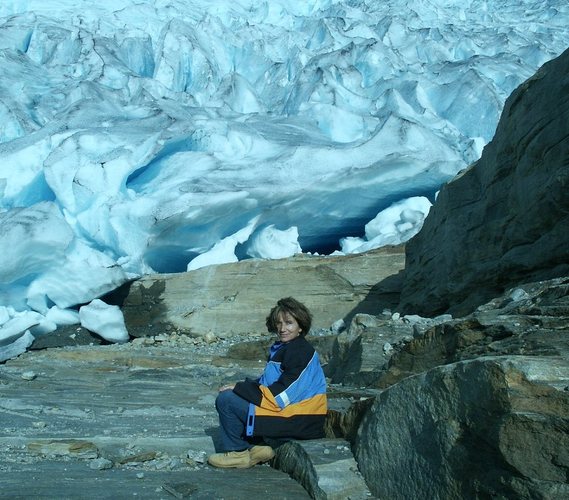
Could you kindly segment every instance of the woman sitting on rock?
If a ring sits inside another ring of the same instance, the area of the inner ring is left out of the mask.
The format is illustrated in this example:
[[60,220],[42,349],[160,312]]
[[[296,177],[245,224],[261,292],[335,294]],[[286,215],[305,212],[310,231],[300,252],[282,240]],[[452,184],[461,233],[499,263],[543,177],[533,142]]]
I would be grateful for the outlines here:
[[312,317],[305,305],[290,297],[279,300],[266,319],[267,331],[277,334],[278,340],[271,346],[268,361],[261,377],[255,381],[250,379],[220,388],[216,403],[220,424],[221,444],[224,452],[211,455],[208,459],[208,463],[216,467],[248,468],[274,457],[274,449],[265,445],[252,445],[252,437],[264,438],[312,439],[324,437],[323,427],[327,411],[326,383],[317,352],[305,338],[311,327]]

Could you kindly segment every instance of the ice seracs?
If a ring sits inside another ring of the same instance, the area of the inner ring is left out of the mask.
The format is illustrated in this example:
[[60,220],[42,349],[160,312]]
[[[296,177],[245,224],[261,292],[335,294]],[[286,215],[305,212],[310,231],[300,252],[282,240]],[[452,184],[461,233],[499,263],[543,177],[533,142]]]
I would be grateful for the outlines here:
[[149,272],[178,272],[245,258],[281,258],[299,253],[360,252],[380,245],[400,243],[417,231],[439,186],[478,158],[484,145],[491,139],[505,98],[542,64],[564,51],[569,37],[569,4],[562,0],[516,2],[391,0],[382,2],[330,0],[272,1],[147,0],[15,0],[0,2],[0,252],[0,307],[5,307],[10,320],[28,314],[35,321],[40,314],[43,335],[54,325],[77,321],[77,309],[131,279]]

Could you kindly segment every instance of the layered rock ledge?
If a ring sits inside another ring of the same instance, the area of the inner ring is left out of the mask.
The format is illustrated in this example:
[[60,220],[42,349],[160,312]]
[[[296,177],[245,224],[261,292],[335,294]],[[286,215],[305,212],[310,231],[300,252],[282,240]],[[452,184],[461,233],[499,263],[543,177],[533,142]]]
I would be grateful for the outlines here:
[[251,260],[199,269],[187,273],[145,276],[123,290],[125,297],[113,297],[121,303],[129,333],[135,336],[152,335],[166,330],[199,336],[212,333],[227,336],[265,332],[265,316],[277,300],[283,297],[292,296],[310,305],[315,319],[314,328],[327,328],[340,318],[347,322],[358,312],[375,312],[377,302],[395,305],[399,299],[400,285],[397,274],[404,268],[404,247],[387,247],[360,255],[320,257],[300,255],[291,259],[270,260]]

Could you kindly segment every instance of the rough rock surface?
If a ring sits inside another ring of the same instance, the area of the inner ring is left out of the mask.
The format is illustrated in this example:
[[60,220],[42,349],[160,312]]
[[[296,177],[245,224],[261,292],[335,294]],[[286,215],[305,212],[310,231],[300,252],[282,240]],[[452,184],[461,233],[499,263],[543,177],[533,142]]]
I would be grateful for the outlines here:
[[515,90],[506,102],[494,139],[484,149],[481,159],[443,187],[419,234],[407,244],[405,277],[400,308],[402,312],[430,316],[450,311],[454,316],[470,313],[476,307],[518,283],[543,280],[569,274],[569,49],[556,59],[547,63],[532,77]]
[[386,309],[381,316],[374,316],[367,314],[359,314],[354,317],[348,329],[339,333],[335,339],[331,351],[329,363],[326,369],[332,383],[340,382],[357,387],[369,387],[377,386],[377,380],[387,369],[392,355],[398,352],[400,348],[412,340],[414,336],[419,335],[430,327],[452,319],[448,314],[433,319],[414,316],[401,316],[397,313],[392,314]]
[[311,497],[318,500],[344,500],[348,498],[353,500],[366,499],[372,496],[359,472],[348,442],[342,439],[322,439],[323,440],[297,441],[291,441],[277,448],[273,466],[287,473],[304,487]]
[[335,340],[327,369],[332,382],[367,387],[385,388],[407,377],[441,365],[488,355],[539,355],[567,357],[569,353],[569,278],[559,278],[552,280],[520,285],[509,290],[503,295],[479,307],[473,314],[457,319],[444,315],[434,318],[422,318],[418,316],[380,315],[357,315],[348,330],[339,334]]
[[[333,322],[344,317],[348,320],[357,312],[373,312],[379,299],[390,303],[398,300],[399,289],[395,278],[404,265],[404,248],[390,247],[359,255],[322,257],[301,256],[289,259],[273,260],[251,260],[199,269],[187,273],[146,276],[132,283],[122,306],[128,330],[134,336],[153,335],[166,329],[201,336],[211,333],[225,336],[266,332],[264,320],[271,307],[282,297],[292,296],[309,304],[315,319],[314,328],[328,328]],[[381,281],[384,285],[374,285]]]
[[[381,498],[489,498],[550,499],[569,498],[569,362],[569,277],[521,285],[483,305],[470,315],[455,320],[447,316],[434,319],[393,315],[364,316],[366,327],[357,326],[338,336],[329,365],[348,369],[335,371],[336,382],[355,381],[379,389],[374,400],[366,400],[343,411],[335,428],[341,428],[347,418],[357,426],[357,437],[347,438],[354,429],[336,433],[354,442],[356,459],[371,491]],[[389,354],[384,351],[386,338],[391,339],[393,349]],[[368,353],[381,353],[373,362]]]
[[569,365],[558,358],[523,356],[485,357],[443,366],[404,380],[383,392],[365,416],[358,432],[355,449],[359,466],[373,493],[380,498],[402,499],[413,498],[545,498],[556,499],[569,497],[569,393],[562,389],[569,383]]

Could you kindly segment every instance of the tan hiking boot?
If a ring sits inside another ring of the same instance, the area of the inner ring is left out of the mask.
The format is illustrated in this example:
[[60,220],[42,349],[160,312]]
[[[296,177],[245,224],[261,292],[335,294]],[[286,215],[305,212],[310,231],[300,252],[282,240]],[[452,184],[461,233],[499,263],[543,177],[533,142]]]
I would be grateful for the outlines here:
[[252,467],[249,450],[242,451],[234,451],[223,453],[217,453],[213,454],[208,457],[208,463],[214,467],[225,468],[248,468]]
[[269,446],[254,446],[249,449],[251,465],[254,465],[271,460],[275,455],[274,450]]

